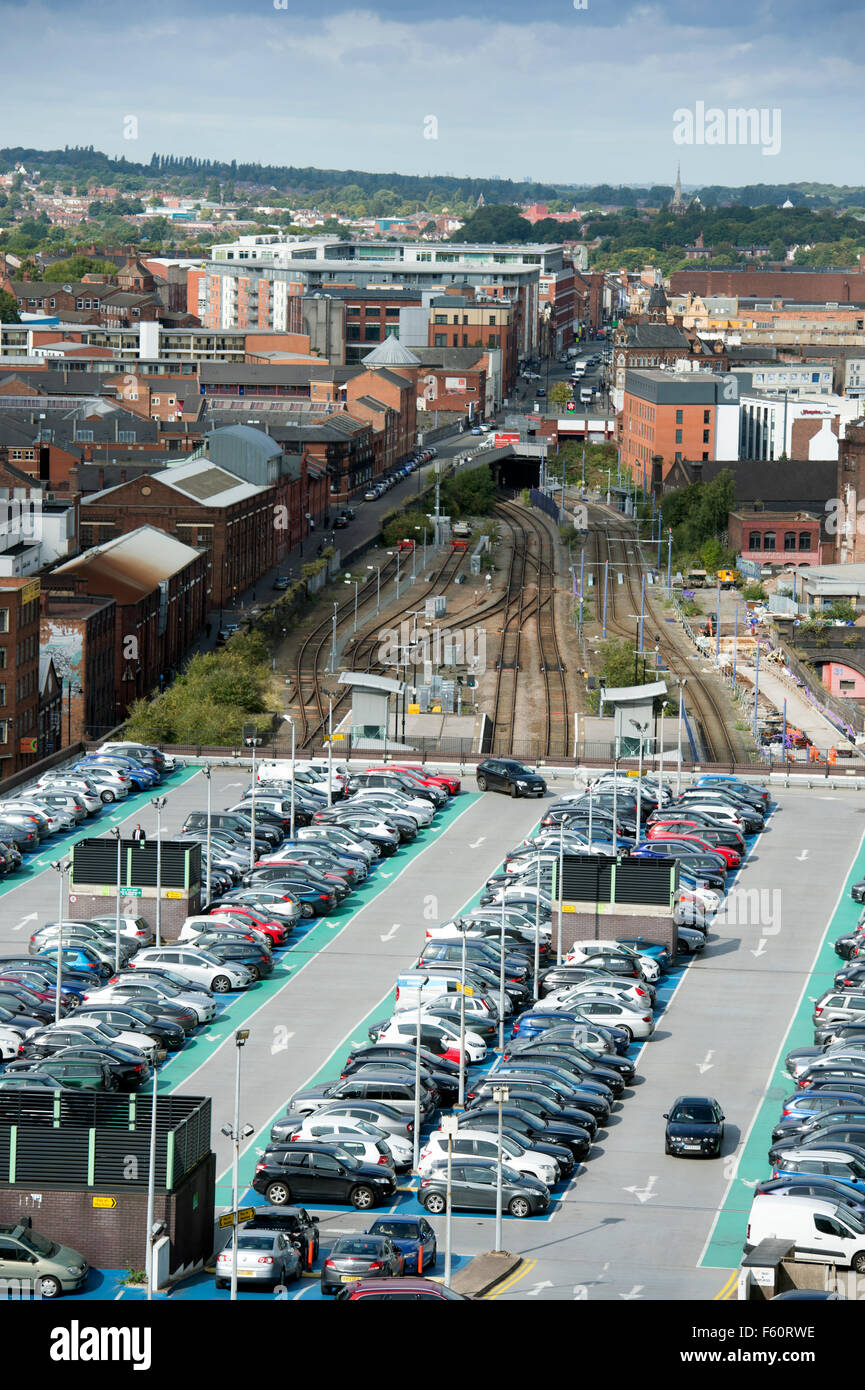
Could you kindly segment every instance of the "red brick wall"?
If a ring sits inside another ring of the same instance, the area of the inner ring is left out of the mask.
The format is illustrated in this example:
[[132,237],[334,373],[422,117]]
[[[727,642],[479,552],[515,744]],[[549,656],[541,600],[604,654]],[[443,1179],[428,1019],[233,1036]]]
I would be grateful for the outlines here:
[[689,292],[700,295],[741,296],[768,296],[810,303],[824,303],[828,301],[859,302],[865,300],[865,271],[844,271],[840,272],[808,271],[787,272],[749,269],[727,271],[695,269],[672,272],[670,279],[670,292],[674,295]]

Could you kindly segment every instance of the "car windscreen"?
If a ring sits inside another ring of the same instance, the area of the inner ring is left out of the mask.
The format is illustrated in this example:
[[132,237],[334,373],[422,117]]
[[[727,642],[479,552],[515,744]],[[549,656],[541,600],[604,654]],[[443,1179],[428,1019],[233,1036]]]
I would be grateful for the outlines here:
[[689,1123],[710,1124],[716,1122],[716,1117],[711,1107],[706,1105],[677,1106],[670,1115],[670,1121],[677,1123]]

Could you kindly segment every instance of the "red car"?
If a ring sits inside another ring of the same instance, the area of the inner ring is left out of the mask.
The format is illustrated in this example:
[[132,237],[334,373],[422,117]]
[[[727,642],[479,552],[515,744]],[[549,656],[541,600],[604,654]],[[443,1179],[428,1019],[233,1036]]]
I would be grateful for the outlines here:
[[375,772],[393,770],[409,776],[421,785],[429,785],[438,786],[453,796],[461,790],[461,783],[459,778],[450,774],[435,774],[428,772],[417,765],[401,765],[390,763],[383,766],[371,767],[366,770]]
[[684,833],[680,830],[660,824],[656,824],[649,829],[648,836],[649,840],[674,840],[678,842],[687,842],[693,844],[695,848],[703,852],[715,853],[724,860],[728,869],[738,868],[741,862],[740,855],[733,849],[703,840],[699,835],[692,833]]
[[242,920],[258,931],[264,934],[272,945],[277,946],[284,945],[287,939],[287,935],[284,925],[276,919],[268,919],[262,918],[247,908],[240,905],[225,905],[212,908],[207,915],[223,918],[228,917]]

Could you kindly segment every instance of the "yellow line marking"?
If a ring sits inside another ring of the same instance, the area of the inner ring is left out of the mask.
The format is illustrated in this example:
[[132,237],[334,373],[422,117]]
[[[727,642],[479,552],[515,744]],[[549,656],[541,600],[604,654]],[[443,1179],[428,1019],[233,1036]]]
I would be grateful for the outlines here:
[[732,1273],[719,1291],[714,1297],[714,1301],[722,1301],[729,1297],[730,1293],[737,1283],[739,1271],[737,1270]]
[[523,1263],[517,1270],[517,1271],[484,1296],[487,1299],[493,1299],[498,1297],[502,1293],[508,1291],[528,1273],[536,1266],[538,1260],[534,1259]]

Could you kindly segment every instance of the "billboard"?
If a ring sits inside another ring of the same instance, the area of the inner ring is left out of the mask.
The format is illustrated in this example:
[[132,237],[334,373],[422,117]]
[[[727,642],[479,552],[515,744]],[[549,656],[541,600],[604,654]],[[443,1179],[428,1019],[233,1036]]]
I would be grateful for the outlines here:
[[509,432],[507,433],[496,433],[494,436],[494,447],[519,446],[521,439],[519,432]]

